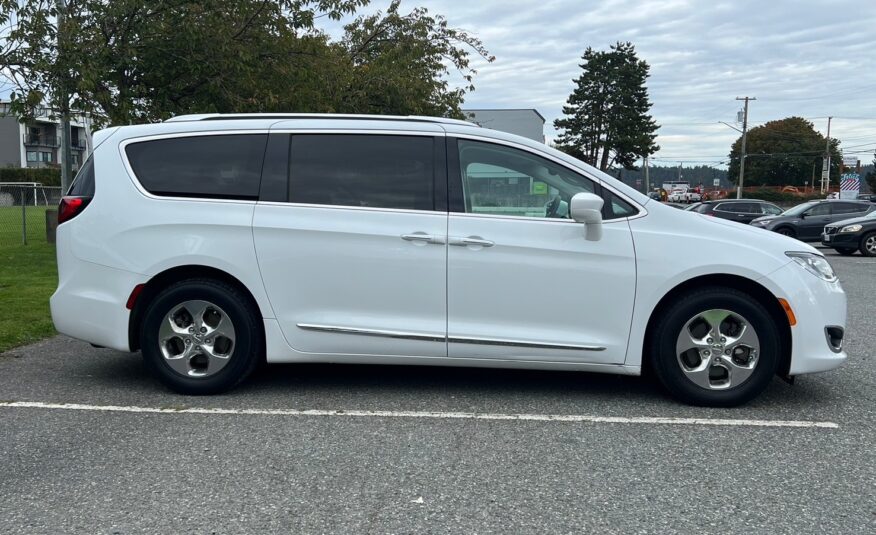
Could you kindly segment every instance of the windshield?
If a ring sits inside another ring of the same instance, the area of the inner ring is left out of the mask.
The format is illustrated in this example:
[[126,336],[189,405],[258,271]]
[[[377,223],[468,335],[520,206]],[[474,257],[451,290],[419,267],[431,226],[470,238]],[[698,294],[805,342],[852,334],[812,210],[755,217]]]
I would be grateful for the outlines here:
[[819,203],[813,201],[801,204],[789,209],[782,214],[783,215],[791,216],[795,216],[799,215],[810,208],[814,206]]

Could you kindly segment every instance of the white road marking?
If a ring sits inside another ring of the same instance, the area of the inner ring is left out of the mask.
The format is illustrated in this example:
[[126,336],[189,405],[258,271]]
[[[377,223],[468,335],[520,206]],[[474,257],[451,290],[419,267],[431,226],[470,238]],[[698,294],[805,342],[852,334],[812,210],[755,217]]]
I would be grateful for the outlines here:
[[60,410],[158,414],[240,415],[315,417],[352,417],[407,418],[514,421],[533,421],[589,423],[690,425],[715,426],[817,428],[835,429],[839,427],[837,423],[826,421],[762,420],[750,419],[722,419],[636,416],[632,417],[576,415],[525,414],[478,413],[464,412],[387,411],[373,410],[263,409],[185,408],[170,408],[34,402],[18,401],[0,402],[0,408],[26,408]]

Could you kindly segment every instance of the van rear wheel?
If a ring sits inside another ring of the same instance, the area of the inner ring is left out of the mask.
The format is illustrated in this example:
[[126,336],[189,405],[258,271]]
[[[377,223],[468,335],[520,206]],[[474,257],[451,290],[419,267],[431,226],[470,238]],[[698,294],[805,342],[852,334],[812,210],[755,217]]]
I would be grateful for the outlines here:
[[738,290],[727,288],[707,288],[696,291],[677,300],[664,312],[654,328],[651,338],[651,363],[658,379],[671,395],[684,402],[696,405],[726,407],[740,405],[754,398],[766,388],[776,372],[780,358],[779,331],[768,311],[757,300]]
[[210,279],[189,279],[174,284],[161,291],[149,305],[146,311],[141,334],[142,353],[147,366],[165,386],[182,394],[199,395],[220,393],[231,389],[248,376],[259,362],[264,347],[257,312],[240,290],[221,281]]

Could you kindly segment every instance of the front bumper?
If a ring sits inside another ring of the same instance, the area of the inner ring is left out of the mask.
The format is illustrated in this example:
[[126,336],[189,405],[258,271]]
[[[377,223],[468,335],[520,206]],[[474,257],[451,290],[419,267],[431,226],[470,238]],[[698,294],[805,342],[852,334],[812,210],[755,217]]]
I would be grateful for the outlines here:
[[826,371],[840,367],[847,360],[847,353],[841,348],[833,347],[827,334],[828,328],[845,330],[847,309],[846,296],[839,282],[828,283],[804,270],[793,261],[758,281],[771,290],[776,297],[783,298],[788,301],[797,320],[797,324],[791,327],[792,339],[792,349],[789,376]]
[[834,248],[844,248],[855,249],[859,247],[861,237],[859,233],[855,233],[847,232],[848,233],[822,234],[821,239],[822,246],[823,245]]

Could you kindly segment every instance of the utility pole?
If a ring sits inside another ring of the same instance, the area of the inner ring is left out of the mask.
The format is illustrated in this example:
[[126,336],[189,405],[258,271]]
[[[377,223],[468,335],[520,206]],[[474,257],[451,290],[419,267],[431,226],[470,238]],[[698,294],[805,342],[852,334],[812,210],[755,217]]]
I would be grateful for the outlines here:
[[[56,96],[60,105],[60,125],[61,133],[59,137],[61,174],[61,188],[62,194],[66,194],[72,181],[72,160],[70,112],[70,97],[68,93],[69,89],[66,79],[62,79],[59,88],[59,92]],[[66,0],[55,0],[57,15],[57,37],[58,55],[61,56],[68,49],[67,44],[66,11],[67,7]]]
[[644,168],[645,188],[645,192],[647,195],[650,191],[649,168],[649,157],[647,154],[644,158]]
[[737,199],[741,199],[742,197],[744,177],[744,172],[746,153],[747,129],[747,121],[748,117],[749,101],[756,100],[756,97],[736,97],[736,101],[743,100],[744,102],[743,124],[741,145],[740,158],[740,167],[737,192]]
[[681,172],[682,162],[678,162],[677,175],[677,181],[681,182],[681,176],[682,178]]
[[821,185],[821,193],[824,194],[826,190],[826,187],[829,188],[831,162],[830,145],[830,130],[832,117],[828,117],[827,135],[825,151],[823,159],[823,163]]

